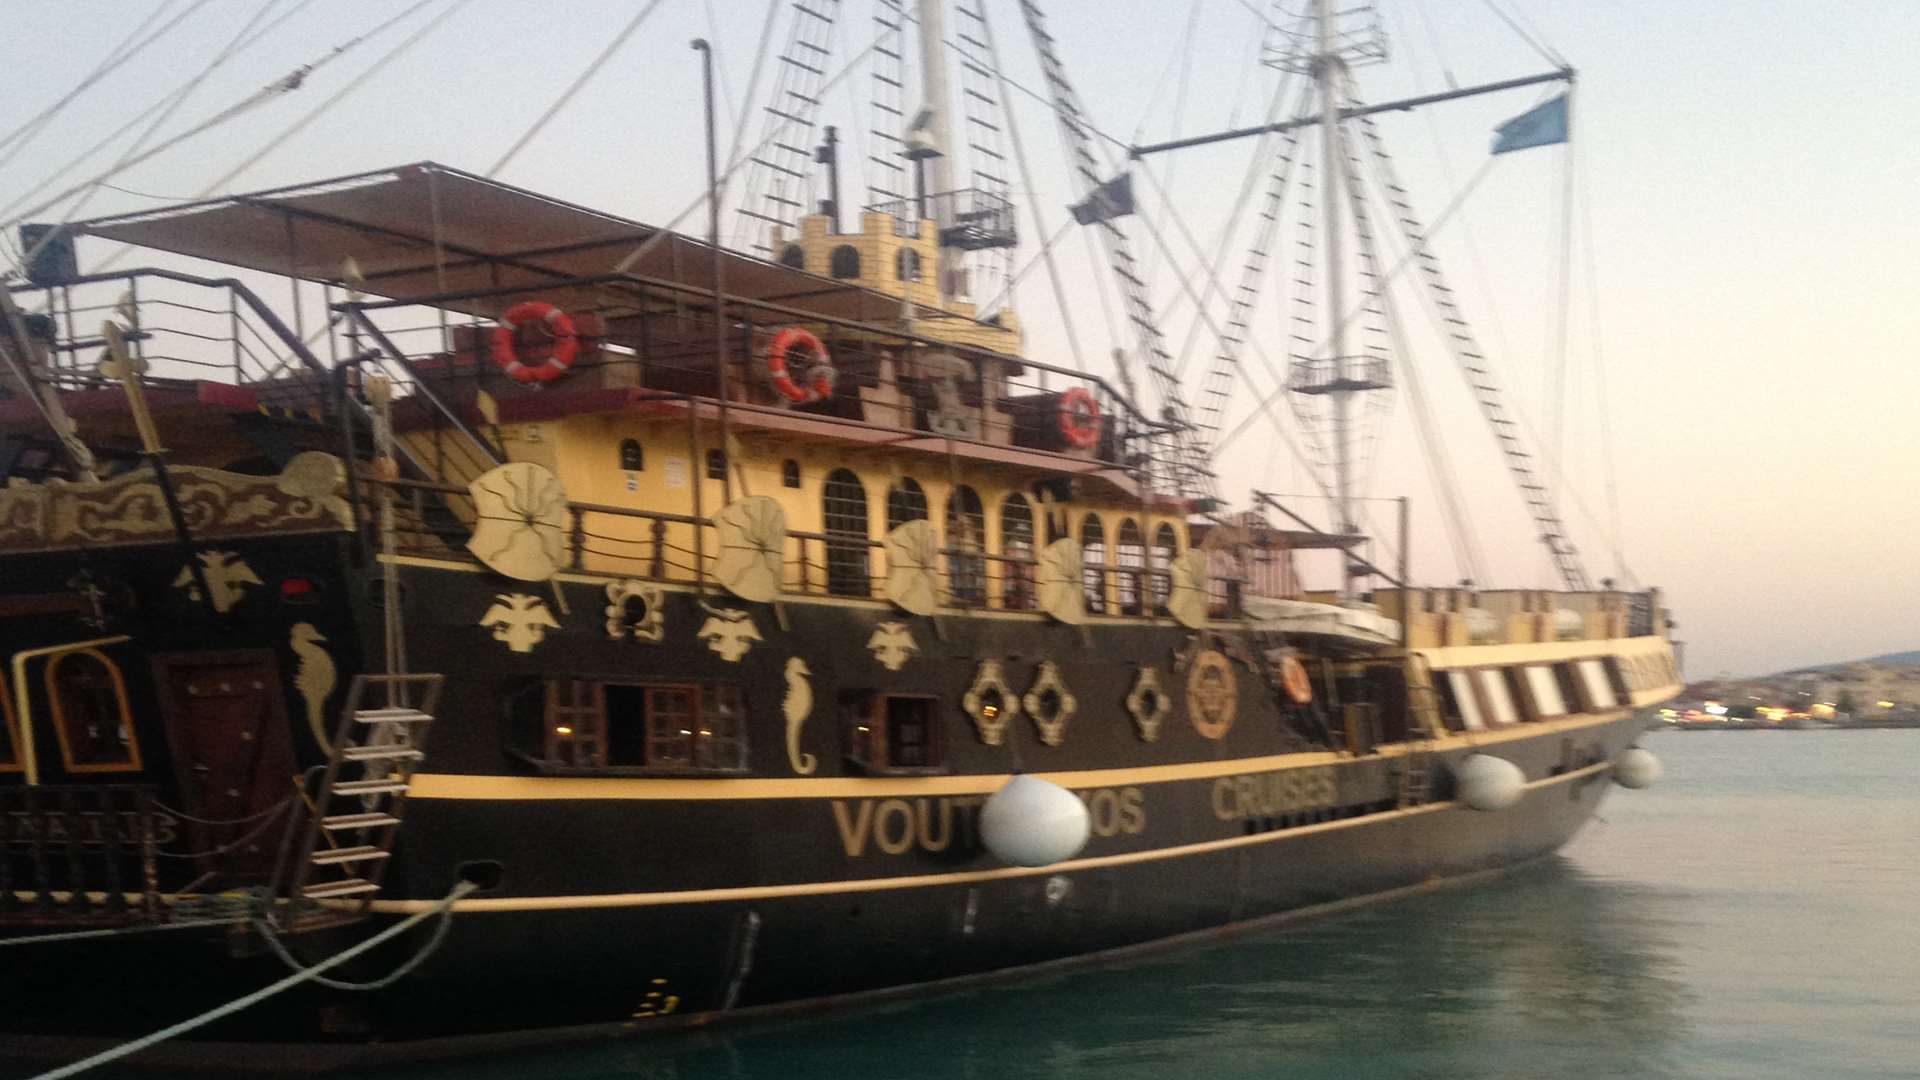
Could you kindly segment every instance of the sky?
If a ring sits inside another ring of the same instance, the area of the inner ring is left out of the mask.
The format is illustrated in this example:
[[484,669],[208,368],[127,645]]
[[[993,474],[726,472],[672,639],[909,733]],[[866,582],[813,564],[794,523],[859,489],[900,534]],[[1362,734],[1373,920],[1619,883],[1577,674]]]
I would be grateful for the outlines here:
[[[1380,129],[1417,212],[1430,221],[1457,196],[1464,201],[1432,243],[1535,444],[1565,445],[1563,507],[1592,574],[1661,586],[1678,620],[1690,675],[1744,674],[1920,647],[1920,302],[1920,216],[1909,190],[1920,165],[1920,120],[1910,109],[1910,43],[1920,40],[1920,7],[1909,0],[1676,5],[1662,0],[1381,0],[1391,62],[1356,70],[1361,97],[1378,101],[1530,74],[1555,66],[1505,24],[1503,11],[1578,69],[1572,144],[1486,158],[1492,129],[1552,91],[1522,89],[1381,117]],[[649,0],[553,0],[537,8],[510,0],[434,0],[318,67],[301,86],[116,175],[78,215],[154,208],[208,192],[247,191],[428,158],[484,174]],[[272,31],[209,74],[156,132],[156,145],[413,6],[396,0],[2,0],[9,93],[0,100],[0,133],[9,133],[61,97],[152,12],[184,20],[77,96],[32,141],[0,148],[0,203],[33,204],[32,186],[198,74],[251,19]],[[634,34],[497,178],[644,221],[667,222],[702,192],[698,35],[713,39],[723,80],[722,142],[761,106],[742,102],[762,31],[784,0],[659,0]],[[1254,62],[1264,0],[1052,0],[1048,25],[1094,124],[1120,142],[1149,141],[1255,123],[1278,76]],[[1236,278],[1247,236],[1220,233],[1258,146],[1249,139],[1135,165],[1144,211],[1130,227],[1169,341],[1184,341],[1192,317],[1176,283],[1195,260],[1188,234]],[[1480,585],[1549,587],[1553,578],[1485,426],[1409,290],[1409,353],[1447,443],[1482,551]],[[1402,389],[1392,400],[1368,494],[1412,498],[1414,577],[1438,585],[1460,577]],[[1053,232],[1074,197],[1047,107],[1017,92],[1013,104],[1048,229],[1032,227],[1025,186],[1014,187],[1028,240]],[[1256,423],[1219,460],[1223,492],[1313,493],[1311,476],[1266,423]],[[1059,246],[1076,328],[1098,368],[1109,348],[1099,291],[1112,288],[1076,236]],[[1015,291],[1031,355],[1067,363],[1067,340],[1044,273],[1035,269]],[[852,131],[846,202],[858,200],[868,72],[859,69],[824,100],[822,120]],[[1044,85],[1013,2],[986,0],[1008,76],[1026,88]],[[833,71],[873,38],[870,0],[846,0]],[[1252,325],[1268,356],[1281,357],[1284,306],[1270,287]],[[1555,380],[1562,251],[1571,252],[1565,377]],[[130,135],[67,174],[69,184],[107,168]],[[1237,386],[1227,426],[1249,413],[1254,395]],[[411,49],[383,64],[383,54],[445,14]],[[272,142],[273,148],[224,186],[209,186]],[[1564,424],[1552,426],[1554,386],[1564,387]],[[1294,503],[1325,522],[1324,499]],[[44,221],[77,212],[70,201],[40,214]],[[1202,333],[1195,377],[1214,351]],[[1575,214],[1562,229],[1569,171]],[[1370,502],[1389,538],[1392,513]]]

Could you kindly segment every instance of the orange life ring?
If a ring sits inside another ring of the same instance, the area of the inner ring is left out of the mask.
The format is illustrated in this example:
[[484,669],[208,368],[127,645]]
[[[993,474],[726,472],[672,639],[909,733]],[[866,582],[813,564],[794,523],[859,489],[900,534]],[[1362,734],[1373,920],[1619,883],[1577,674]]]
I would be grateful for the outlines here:
[[[527,384],[550,381],[565,373],[578,355],[579,343],[574,322],[567,314],[552,304],[536,301],[526,301],[509,307],[500,317],[500,325],[493,330],[491,344],[491,359],[514,381]],[[523,358],[516,349],[516,336],[521,329],[537,323],[543,324],[553,340],[541,355]]]
[[1070,446],[1083,449],[1091,447],[1097,442],[1100,432],[1101,414],[1092,393],[1083,387],[1071,387],[1060,394],[1057,407],[1057,421],[1061,436]]
[[[830,364],[827,350],[817,337],[807,330],[788,326],[776,334],[769,348],[766,361],[770,383],[775,391],[794,404],[807,404],[831,398],[837,374]],[[788,369],[787,355],[797,344],[812,356],[802,376],[804,382],[795,379]]]
[[1313,695],[1311,681],[1305,667],[1296,657],[1289,655],[1282,658],[1280,662],[1280,673],[1282,686],[1289,699],[1297,705],[1303,706],[1311,703]]

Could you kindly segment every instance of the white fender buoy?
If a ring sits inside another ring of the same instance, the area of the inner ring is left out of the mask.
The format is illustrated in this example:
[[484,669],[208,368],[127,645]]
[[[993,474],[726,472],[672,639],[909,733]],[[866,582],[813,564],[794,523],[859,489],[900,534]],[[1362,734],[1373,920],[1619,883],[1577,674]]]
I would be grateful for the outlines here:
[[986,801],[979,814],[979,828],[982,841],[991,854],[1012,865],[1031,867],[1047,866],[1072,857],[1084,847],[1090,835],[1090,818],[1086,807],[1079,797],[1056,784],[1028,775],[1017,775]]
[[1506,809],[1519,801],[1524,792],[1525,778],[1521,769],[1510,761],[1487,754],[1476,753],[1468,756],[1455,770],[1454,777],[1457,797],[1476,811],[1496,811]]
[[1647,788],[1660,779],[1664,770],[1661,761],[1648,750],[1636,746],[1628,748],[1620,753],[1613,764],[1612,775],[1616,783],[1627,789],[1636,790]]

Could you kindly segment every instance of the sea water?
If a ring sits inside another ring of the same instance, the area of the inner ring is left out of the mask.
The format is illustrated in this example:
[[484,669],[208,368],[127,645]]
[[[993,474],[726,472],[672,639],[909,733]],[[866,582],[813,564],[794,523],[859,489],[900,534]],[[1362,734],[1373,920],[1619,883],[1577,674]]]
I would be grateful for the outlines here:
[[642,1040],[366,1074],[422,1080],[639,1078],[643,1080],[980,1080],[1037,1076],[1102,1080],[1233,1080],[1237,1078],[1820,1078],[1920,1077],[1920,731],[1763,731],[1650,735],[1643,743],[1665,761],[1666,777],[1647,792],[1613,791],[1595,820],[1560,855],[1493,879],[1113,964],[874,1007],[667,1039]]

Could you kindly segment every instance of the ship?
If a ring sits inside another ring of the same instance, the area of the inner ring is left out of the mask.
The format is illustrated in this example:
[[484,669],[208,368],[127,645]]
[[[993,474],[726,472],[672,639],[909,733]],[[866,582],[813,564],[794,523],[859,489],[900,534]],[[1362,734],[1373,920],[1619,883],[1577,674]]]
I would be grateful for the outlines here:
[[[1360,523],[1360,414],[1411,363],[1334,317],[1289,354],[1284,410],[1317,442],[1328,517],[1267,491],[1235,510],[1215,462],[1250,316],[1242,291],[1219,288],[1217,362],[1196,398],[1181,390],[1129,237],[1139,223],[1129,174],[1100,168],[1091,122],[1034,0],[1019,3],[1078,194],[1070,219],[1107,253],[1129,340],[1107,370],[1034,354],[1006,294],[1019,233],[1049,234],[1015,205],[1003,113],[1007,90],[984,5],[875,3],[877,107],[869,199],[845,215],[826,100],[834,0],[781,6],[790,27],[760,139],[712,169],[707,236],[629,220],[432,161],[24,230],[22,271],[1,294],[0,520],[0,912],[0,1041],[11,1056],[70,1061],[193,1017],[193,1030],[140,1051],[147,1064],[282,1071],[572,1038],[643,1035],[1076,962],[1472,878],[1555,852],[1616,787],[1651,782],[1642,713],[1680,692],[1670,617],[1659,590],[1590,581],[1557,502],[1404,207],[1416,275],[1439,290],[1460,362],[1560,588],[1419,584]],[[1363,106],[1350,71],[1378,53],[1366,26],[1322,0],[1295,15],[1276,5],[1269,69],[1299,86],[1299,110],[1227,137],[1262,139],[1277,206],[1317,151],[1322,312],[1380,311],[1387,269],[1360,191],[1382,111],[1572,79],[1572,70]],[[153,256],[134,268],[90,267],[83,256],[121,243]],[[723,200],[746,240],[721,242]],[[922,70],[899,76],[917,35]]]

